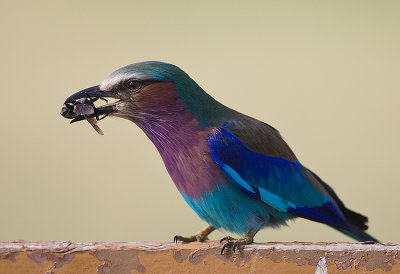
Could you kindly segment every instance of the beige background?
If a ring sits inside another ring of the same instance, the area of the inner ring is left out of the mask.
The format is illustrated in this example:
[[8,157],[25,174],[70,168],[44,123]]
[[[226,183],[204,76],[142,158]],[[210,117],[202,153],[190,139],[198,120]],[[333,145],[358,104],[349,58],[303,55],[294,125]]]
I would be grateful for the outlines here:
[[[400,242],[399,229],[400,101],[399,83],[400,59],[400,1],[191,1],[0,1],[0,29],[1,121],[0,163],[1,213],[0,239],[98,241],[171,240],[175,234],[191,234],[205,225],[186,204],[171,181],[155,148],[140,130],[128,121],[107,118],[99,123],[106,136],[98,136],[88,123],[70,124],[58,114],[64,99],[76,91],[97,84],[115,69],[137,61],[158,60],[173,63],[181,67],[215,98],[231,107],[269,123],[280,130],[301,161],[316,172],[332,186],[349,207],[370,216],[370,232],[383,241]],[[350,239],[323,225],[301,219],[279,230],[267,229],[258,234],[256,241],[333,241]],[[223,235],[215,233],[211,238],[216,239]]]

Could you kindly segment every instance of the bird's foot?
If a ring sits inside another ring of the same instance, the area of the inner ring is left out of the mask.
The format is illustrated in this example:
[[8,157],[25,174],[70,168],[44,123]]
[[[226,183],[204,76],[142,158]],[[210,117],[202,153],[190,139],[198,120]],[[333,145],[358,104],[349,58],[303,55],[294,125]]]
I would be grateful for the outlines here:
[[237,240],[237,239],[230,236],[227,236],[223,238],[220,240],[220,244],[221,243],[225,241],[228,242],[232,242]]
[[244,237],[240,239],[236,239],[230,236],[225,237],[220,240],[220,243],[225,242],[227,242],[222,246],[221,251],[221,256],[226,248],[227,249],[232,248],[234,253],[241,246],[253,243],[254,242],[254,238],[255,232],[251,231],[244,236]]
[[188,243],[189,242],[195,242],[195,241],[199,242],[203,242],[207,240],[208,240],[208,236],[211,232],[215,230],[215,228],[211,226],[209,226],[207,227],[196,234],[188,237],[184,237],[179,235],[176,235],[173,240],[176,244],[179,241]]
[[195,242],[193,241],[203,242],[209,239],[207,238],[209,237],[198,234],[196,234],[188,237],[186,237],[179,235],[174,236],[173,242],[174,241],[176,243],[179,241],[188,243],[189,242]]

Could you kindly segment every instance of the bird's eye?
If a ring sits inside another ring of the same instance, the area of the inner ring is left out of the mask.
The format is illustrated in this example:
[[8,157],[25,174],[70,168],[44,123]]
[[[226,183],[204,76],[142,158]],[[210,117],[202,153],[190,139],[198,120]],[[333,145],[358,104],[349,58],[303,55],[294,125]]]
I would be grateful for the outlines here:
[[127,87],[132,91],[136,91],[142,88],[142,82],[138,80],[129,80],[127,84]]

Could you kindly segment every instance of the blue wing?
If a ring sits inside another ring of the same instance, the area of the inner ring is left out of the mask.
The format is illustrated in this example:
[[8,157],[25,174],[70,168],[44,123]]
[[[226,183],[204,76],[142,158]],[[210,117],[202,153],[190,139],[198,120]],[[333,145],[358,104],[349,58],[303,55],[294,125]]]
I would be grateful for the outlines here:
[[273,157],[250,150],[237,138],[225,128],[217,128],[209,137],[210,154],[216,163],[230,180],[246,194],[267,204],[280,211],[290,213],[294,215],[315,221],[325,223],[337,227],[348,228],[345,217],[339,209],[335,202],[315,178],[310,171],[301,165],[297,160],[291,161],[278,157]]

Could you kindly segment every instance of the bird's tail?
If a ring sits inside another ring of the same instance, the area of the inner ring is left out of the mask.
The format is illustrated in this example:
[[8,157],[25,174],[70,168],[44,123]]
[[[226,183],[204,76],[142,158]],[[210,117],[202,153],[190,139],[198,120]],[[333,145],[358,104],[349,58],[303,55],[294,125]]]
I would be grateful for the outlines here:
[[342,202],[340,202],[340,209],[344,215],[347,221],[347,228],[343,229],[344,228],[335,228],[343,233],[356,240],[361,242],[368,241],[379,243],[379,241],[365,231],[368,229],[367,222],[368,222],[368,218],[367,217],[362,215],[347,208],[346,208]]
[[365,232],[368,228],[368,217],[351,210],[347,208],[344,204],[338,197],[332,188],[327,184],[318,176],[310,170],[310,171],[315,177],[322,185],[335,201],[341,211],[345,217],[347,222],[347,228],[337,227],[333,227],[336,229],[347,235],[352,238],[358,241],[371,241],[379,243],[379,241],[372,236]]
[[349,228],[346,229],[342,228],[334,228],[336,229],[350,237],[358,241],[363,242],[367,241],[379,243],[379,241],[375,238],[366,232],[359,228],[352,225],[349,225]]

